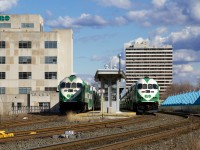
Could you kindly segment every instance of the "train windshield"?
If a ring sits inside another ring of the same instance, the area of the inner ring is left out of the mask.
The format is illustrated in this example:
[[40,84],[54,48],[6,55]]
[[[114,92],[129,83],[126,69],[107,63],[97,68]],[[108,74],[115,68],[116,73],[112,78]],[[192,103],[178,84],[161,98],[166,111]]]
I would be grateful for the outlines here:
[[147,89],[147,84],[143,84],[142,87],[142,89]]
[[71,83],[70,85],[70,83],[66,83],[66,88],[70,88]]
[[77,88],[82,88],[82,84],[81,83],[77,83]]
[[138,84],[137,88],[140,89],[142,89],[142,84]]
[[154,84],[153,85],[153,89],[158,89],[158,85]]
[[153,85],[152,84],[148,84],[148,89],[153,89]]
[[138,89],[147,89],[147,84],[138,84],[137,88],[138,86]]
[[65,82],[63,82],[60,84],[60,88],[65,88]]
[[76,88],[76,83],[72,83],[71,88]]

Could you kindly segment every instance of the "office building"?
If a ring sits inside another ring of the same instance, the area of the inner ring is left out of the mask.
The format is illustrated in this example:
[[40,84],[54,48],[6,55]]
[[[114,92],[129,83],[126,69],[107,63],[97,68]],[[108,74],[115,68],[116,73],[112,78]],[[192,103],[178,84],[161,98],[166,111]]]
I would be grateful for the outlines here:
[[167,87],[172,84],[173,70],[173,50],[171,45],[163,46],[161,47],[151,46],[145,41],[141,42],[130,43],[125,44],[126,60],[126,89],[127,89],[134,83],[139,79],[147,76],[151,78],[154,78],[158,83],[160,87],[160,96],[162,100],[162,96],[166,90]]
[[[57,87],[59,83],[63,78],[72,74],[73,72],[73,40],[72,35],[73,33],[71,29],[55,29],[51,31],[47,32],[43,31],[43,27],[44,23],[43,18],[39,15],[14,15],[0,14],[0,93],[2,101],[12,101],[14,106],[16,101],[20,105],[27,105],[25,98],[19,95],[25,95],[30,94],[31,91],[57,91]],[[2,95],[14,95],[9,98],[2,97]],[[34,105],[38,106],[38,103]]]

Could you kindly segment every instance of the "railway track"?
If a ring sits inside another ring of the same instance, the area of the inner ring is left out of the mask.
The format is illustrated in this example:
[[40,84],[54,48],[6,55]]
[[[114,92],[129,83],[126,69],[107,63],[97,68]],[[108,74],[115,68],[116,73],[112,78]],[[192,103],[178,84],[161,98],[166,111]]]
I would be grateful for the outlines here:
[[111,120],[100,122],[87,123],[83,124],[70,125],[58,127],[49,128],[45,128],[36,130],[31,130],[15,132],[11,132],[14,134],[14,137],[10,137],[1,139],[0,142],[0,143],[4,143],[14,141],[25,140],[29,139],[38,138],[50,137],[54,135],[61,134],[68,130],[72,130],[76,132],[79,132],[90,131],[105,128],[120,127],[125,125],[137,123],[151,120],[152,119],[156,120],[155,119],[158,117],[153,115],[150,116],[143,116],[127,118],[121,119]]
[[49,122],[53,121],[57,119],[57,116],[53,116],[53,118],[51,115],[51,118],[44,118],[40,116],[41,117],[36,116],[38,117],[27,117],[27,119],[20,119],[9,121],[4,122],[0,123],[0,130],[7,128],[17,127],[20,126],[24,126],[33,124],[42,123]]
[[76,141],[59,144],[47,146],[45,147],[35,148],[33,149],[41,150],[66,149],[74,150],[79,149],[79,150],[84,149],[96,149],[101,150],[120,149],[125,149],[123,148],[128,147],[133,146],[131,147],[137,146],[140,144],[151,142],[157,140],[163,139],[170,138],[173,136],[177,136],[181,134],[191,132],[189,131],[195,130],[200,128],[200,123],[195,121],[191,123],[191,119],[185,119],[185,120],[163,125],[148,128],[137,130],[125,132],[109,135],[92,138],[85,139]]

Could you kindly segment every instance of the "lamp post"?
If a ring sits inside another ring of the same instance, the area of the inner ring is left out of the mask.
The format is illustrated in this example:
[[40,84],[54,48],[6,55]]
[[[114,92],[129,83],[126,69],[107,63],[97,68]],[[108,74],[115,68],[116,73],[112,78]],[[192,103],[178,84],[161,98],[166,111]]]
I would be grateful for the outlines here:
[[118,54],[119,62],[119,73],[121,70],[121,54]]
[[[121,71],[121,54],[118,54],[119,62],[119,75]],[[120,77],[119,79],[119,83],[121,81]]]
[[[120,103],[119,105],[120,101],[120,92],[119,91],[120,87],[120,83],[121,79],[120,76],[118,81],[117,79],[117,87],[116,100],[116,104],[117,104],[116,108],[116,112],[120,112]],[[121,73],[121,54],[118,54],[119,62],[119,76]]]

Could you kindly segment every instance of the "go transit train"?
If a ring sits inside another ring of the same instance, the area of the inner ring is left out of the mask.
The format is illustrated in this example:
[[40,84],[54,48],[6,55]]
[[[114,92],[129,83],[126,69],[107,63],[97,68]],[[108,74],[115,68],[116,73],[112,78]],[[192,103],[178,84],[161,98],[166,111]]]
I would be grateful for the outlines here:
[[147,112],[153,113],[158,111],[159,99],[159,86],[157,82],[153,79],[148,77],[145,77],[140,79],[135,83],[137,84],[132,84],[130,88],[128,90],[122,97],[120,101],[120,108],[122,109],[131,110],[136,112],[136,114],[139,114]]
[[71,75],[71,76],[64,78],[60,83],[58,88],[59,88],[59,108],[61,113],[64,113],[69,110],[75,110],[79,112],[83,112],[94,109],[98,109],[100,106],[100,100],[95,88],[75,75]]

